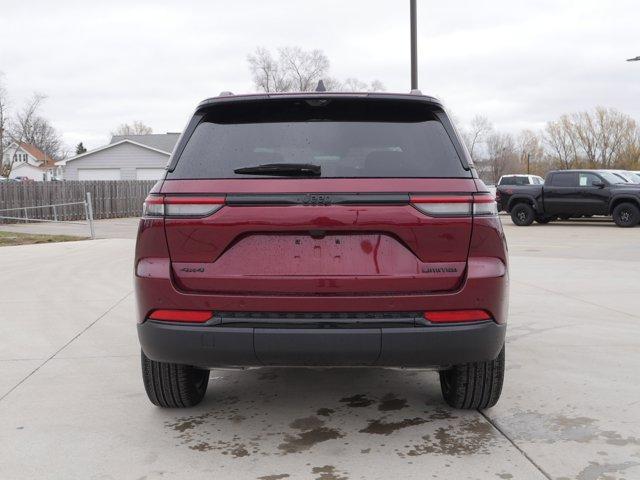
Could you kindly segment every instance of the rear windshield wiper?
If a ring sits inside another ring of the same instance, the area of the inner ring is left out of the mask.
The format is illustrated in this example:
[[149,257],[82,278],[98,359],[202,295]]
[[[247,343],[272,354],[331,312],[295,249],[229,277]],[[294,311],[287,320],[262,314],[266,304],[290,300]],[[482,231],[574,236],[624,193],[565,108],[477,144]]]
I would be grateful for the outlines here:
[[266,164],[255,166],[238,168],[233,171],[237,174],[262,175],[287,176],[299,177],[308,176],[320,177],[321,173],[321,168],[319,165],[309,164]]

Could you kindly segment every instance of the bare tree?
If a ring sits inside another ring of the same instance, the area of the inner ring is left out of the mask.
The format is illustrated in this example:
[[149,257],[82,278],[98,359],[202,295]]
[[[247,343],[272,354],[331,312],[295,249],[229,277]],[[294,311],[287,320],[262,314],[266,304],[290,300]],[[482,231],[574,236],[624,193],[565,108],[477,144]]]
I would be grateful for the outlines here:
[[591,168],[612,168],[623,165],[634,164],[633,158],[638,140],[638,127],[635,121],[627,115],[612,109],[597,107],[593,113],[585,111],[561,116],[559,120],[548,123],[545,132],[545,142],[549,149],[551,155],[562,168],[569,168],[580,166]]
[[578,155],[578,143],[569,117],[564,115],[557,121],[548,122],[545,128],[544,138],[544,142],[548,149],[551,157],[556,166],[562,169],[569,169],[577,166],[579,160]]
[[617,168],[633,170],[640,170],[640,130],[637,126],[633,131],[628,132],[628,136],[625,140],[624,145],[618,153],[615,165]]
[[533,174],[544,175],[548,167],[545,161],[545,150],[540,137],[537,133],[529,129],[525,129],[518,134],[517,143],[518,156],[521,162],[522,166],[521,170]]
[[597,164],[598,136],[597,128],[593,118],[588,112],[573,113],[568,120],[565,119],[565,127],[576,143],[583,156],[583,161],[585,161],[587,166],[594,168]]
[[595,123],[595,127],[597,143],[597,162],[601,168],[612,168],[617,162],[623,151],[628,150],[628,146],[634,143],[637,139],[637,124],[632,118],[625,114],[612,109],[597,107],[593,116],[593,123]]
[[379,80],[375,80],[370,83],[365,82],[358,79],[350,77],[345,80],[339,87],[334,90],[338,90],[352,92],[360,92],[364,91],[373,92],[385,91],[385,87]]
[[40,116],[35,115],[30,123],[24,124],[22,132],[23,142],[34,146],[43,151],[48,158],[59,160],[63,155],[64,146],[61,138],[55,129],[48,120]]
[[323,80],[325,87],[328,91],[384,91],[385,87],[379,80],[374,80],[369,84],[354,78],[349,78],[342,82],[330,76],[329,71],[330,63],[328,57],[320,50],[304,50],[300,47],[299,46],[278,48],[277,60],[267,48],[260,47],[247,57],[253,81],[257,90],[267,92],[314,91],[317,86],[319,80]]
[[266,48],[258,47],[254,54],[250,54],[247,58],[254,83],[257,89],[266,92],[283,92],[290,91],[292,84],[286,73],[286,69],[282,68],[279,62],[273,58],[271,54]]
[[487,151],[487,158],[486,162],[488,167],[488,173],[491,181],[496,184],[501,176],[510,173],[517,172],[518,168],[518,156],[514,139],[510,134],[500,133],[493,133],[488,136],[486,141]]
[[376,79],[375,78],[370,84],[368,91],[375,92],[382,92],[386,91],[386,87],[385,86],[380,80]]
[[326,55],[320,50],[316,49],[309,51],[305,51],[297,46],[294,47],[284,47],[279,49],[280,66],[285,69],[292,82],[294,90],[303,92],[312,91],[316,88],[317,82],[327,75],[330,63]]
[[123,135],[144,135],[153,133],[153,129],[140,121],[135,121],[131,124],[127,124],[127,123],[119,125],[115,130],[111,132],[112,136]]
[[13,168],[16,158],[16,154],[21,145],[25,143],[33,145],[45,153],[46,156],[53,160],[61,160],[66,154],[61,138],[49,121],[38,114],[40,107],[46,96],[36,93],[27,102],[22,110],[18,111],[14,119],[9,123],[8,134],[11,142],[14,146],[12,151],[10,151],[9,160],[4,166],[7,177]]
[[472,120],[468,129],[463,129],[462,134],[463,140],[473,160],[476,156],[480,156],[478,150],[481,145],[493,131],[493,126],[487,118],[481,115],[477,115]]
[[0,71],[0,175],[5,174],[4,158],[5,150],[8,146],[9,138],[7,130],[8,124],[8,98],[6,89],[3,82],[3,75]]

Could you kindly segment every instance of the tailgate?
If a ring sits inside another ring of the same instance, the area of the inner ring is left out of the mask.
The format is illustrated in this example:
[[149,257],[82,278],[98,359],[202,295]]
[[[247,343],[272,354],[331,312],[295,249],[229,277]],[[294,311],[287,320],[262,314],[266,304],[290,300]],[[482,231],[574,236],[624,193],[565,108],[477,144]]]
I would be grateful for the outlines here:
[[[281,180],[209,181],[184,183],[164,182],[163,191],[185,195],[194,194],[224,195],[227,203],[210,217],[199,219],[166,218],[165,225],[174,282],[183,291],[226,294],[285,295],[368,295],[440,292],[458,289],[464,277],[472,226],[472,217],[451,218],[429,217],[408,203],[411,194],[427,195],[473,190],[474,184],[466,180],[405,180],[401,182],[387,180],[350,181],[341,187],[341,182],[331,181],[332,191],[321,190],[322,180]],[[240,191],[229,193],[231,185],[237,189],[240,184],[251,193]]]

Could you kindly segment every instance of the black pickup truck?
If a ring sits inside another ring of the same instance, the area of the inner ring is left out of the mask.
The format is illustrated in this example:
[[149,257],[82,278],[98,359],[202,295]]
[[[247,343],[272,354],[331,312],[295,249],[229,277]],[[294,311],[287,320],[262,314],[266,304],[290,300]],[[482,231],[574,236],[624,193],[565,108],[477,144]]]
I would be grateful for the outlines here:
[[607,171],[591,170],[561,170],[548,172],[544,185],[510,186],[499,186],[495,194],[499,210],[509,212],[514,224],[520,226],[527,226],[532,224],[534,220],[540,223],[547,223],[553,220],[575,218],[587,216],[612,216],[615,223],[621,227],[634,227],[640,222],[640,185],[627,183],[621,178]]

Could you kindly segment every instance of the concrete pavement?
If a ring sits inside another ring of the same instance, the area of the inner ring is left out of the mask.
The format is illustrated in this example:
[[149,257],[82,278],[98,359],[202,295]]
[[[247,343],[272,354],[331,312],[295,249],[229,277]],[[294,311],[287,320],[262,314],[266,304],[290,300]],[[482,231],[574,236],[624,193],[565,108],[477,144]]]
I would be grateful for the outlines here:
[[234,479],[429,479],[640,479],[640,387],[637,382],[640,359],[640,229],[624,230],[609,224],[570,225],[562,224],[517,228],[504,221],[511,250],[511,311],[507,350],[507,378],[501,402],[486,413],[453,411],[442,403],[436,373],[367,369],[272,369],[212,372],[208,394],[200,407],[182,411],[157,409],[148,403],[141,383],[132,291],[133,240],[117,239],[0,248],[0,478],[113,479],[199,478]]
[[[88,223],[83,221],[72,222],[48,222],[30,223],[0,224],[0,231],[35,234],[64,235],[69,235],[83,237],[90,237],[90,229]],[[136,235],[139,218],[118,218],[114,219],[94,220],[95,238],[126,238],[135,239]]]

